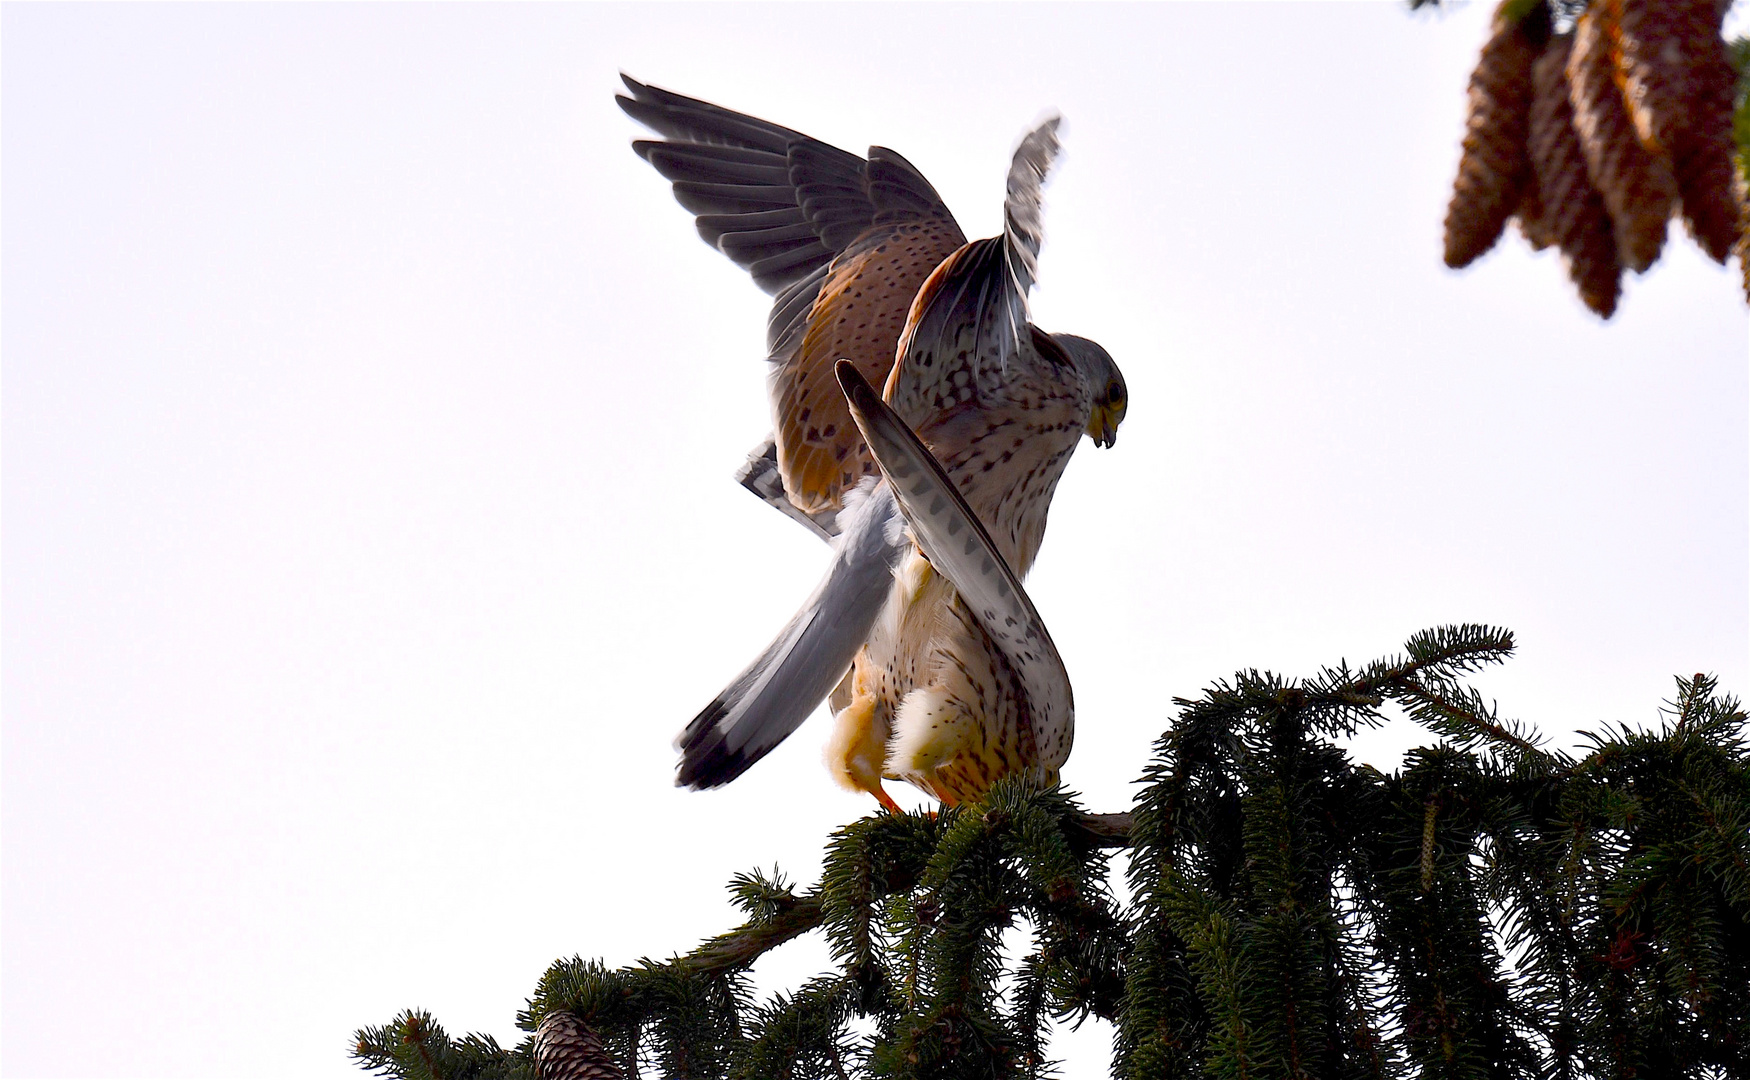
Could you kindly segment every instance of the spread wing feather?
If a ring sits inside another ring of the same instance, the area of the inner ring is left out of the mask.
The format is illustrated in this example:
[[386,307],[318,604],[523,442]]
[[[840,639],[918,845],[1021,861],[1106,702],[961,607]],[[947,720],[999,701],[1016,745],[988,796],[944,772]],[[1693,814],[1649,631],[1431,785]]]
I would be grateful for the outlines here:
[[665,138],[634,142],[634,150],[674,184],[676,199],[696,216],[700,236],[747,270],[767,292],[780,295],[828,264],[874,224],[928,217],[953,221],[950,213],[928,181],[899,154],[872,147],[870,161],[782,126],[621,76],[629,94],[615,98],[626,113]]
[[962,394],[971,394],[992,376],[987,367],[1002,373],[1031,340],[1028,295],[1037,278],[1037,258],[1042,242],[1041,191],[1058,149],[1058,118],[1052,117],[1024,137],[1014,155],[1008,176],[1002,235],[968,243],[938,267],[918,292],[899,349],[899,359],[887,384],[887,399],[902,417],[913,418],[940,404],[947,389],[942,382],[961,370],[969,372]]
[[901,154],[871,146],[867,160],[792,130],[623,77],[630,95],[617,98],[625,112],[665,137],[661,140],[639,140],[633,148],[672,184],[676,199],[695,215],[699,235],[743,268],[774,298],[767,327],[778,471],[794,507],[823,523],[839,507],[844,492],[875,468],[859,442],[831,368],[838,357],[853,356],[873,378],[884,379],[894,364],[895,346],[917,288],[936,264],[964,243],[964,237],[934,187]]
[[1042,243],[1042,185],[1060,148],[1057,133],[1062,119],[1054,116],[1046,120],[1024,138],[1014,154],[1006,182],[1004,246],[1015,290],[1024,299],[1037,278],[1037,259]]

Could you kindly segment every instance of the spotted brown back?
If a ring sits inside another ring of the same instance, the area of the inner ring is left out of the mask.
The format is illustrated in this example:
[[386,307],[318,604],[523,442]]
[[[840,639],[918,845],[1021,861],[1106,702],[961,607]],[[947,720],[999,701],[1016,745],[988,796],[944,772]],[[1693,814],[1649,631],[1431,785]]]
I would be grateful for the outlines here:
[[839,508],[844,490],[878,470],[861,440],[832,370],[837,359],[850,359],[869,382],[882,386],[895,363],[896,348],[915,294],[932,271],[961,245],[960,231],[950,222],[928,221],[875,227],[834,262],[813,305],[799,349],[773,373],[772,393],[779,465],[792,501],[808,512]]

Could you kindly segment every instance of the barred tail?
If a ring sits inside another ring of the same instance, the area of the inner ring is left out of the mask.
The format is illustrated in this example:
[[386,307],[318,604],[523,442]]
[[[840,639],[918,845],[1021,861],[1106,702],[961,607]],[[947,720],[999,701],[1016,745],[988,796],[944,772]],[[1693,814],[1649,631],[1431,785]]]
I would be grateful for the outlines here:
[[698,715],[675,740],[681,755],[676,785],[697,789],[720,786],[734,780],[796,729],[832,691],[854,659],[888,598],[894,568],[910,547],[903,520],[890,488],[883,482],[864,498],[848,502],[837,518],[843,532],[834,540],[832,565],[814,592],[769,646]]

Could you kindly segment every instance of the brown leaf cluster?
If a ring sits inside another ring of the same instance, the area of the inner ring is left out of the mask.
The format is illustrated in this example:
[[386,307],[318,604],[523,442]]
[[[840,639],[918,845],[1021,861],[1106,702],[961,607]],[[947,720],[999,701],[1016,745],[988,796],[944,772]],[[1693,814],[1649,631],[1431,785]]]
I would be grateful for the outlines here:
[[[1522,18],[1523,0],[1503,0],[1470,82],[1470,107],[1459,168],[1446,221],[1445,260],[1452,267],[1465,266],[1496,243],[1508,218],[1515,217],[1532,247],[1558,246],[1584,303],[1606,319],[1616,310],[1623,269],[1644,272],[1659,259],[1672,214],[1681,214],[1690,235],[1716,261],[1750,255],[1749,215],[1743,181],[1734,169],[1731,118],[1734,75],[1720,31],[1725,5],[1719,0],[1592,0],[1568,33],[1554,33],[1549,7],[1537,1]],[[1746,295],[1750,298],[1750,268],[1746,268]]]

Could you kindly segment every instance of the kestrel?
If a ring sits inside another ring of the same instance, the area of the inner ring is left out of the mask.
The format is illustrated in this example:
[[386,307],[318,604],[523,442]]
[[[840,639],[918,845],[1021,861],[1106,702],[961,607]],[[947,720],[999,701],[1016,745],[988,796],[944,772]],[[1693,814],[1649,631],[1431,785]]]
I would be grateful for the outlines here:
[[[1019,584],[1039,548],[1054,487],[1082,434],[1110,446],[1127,405],[1123,379],[1106,350],[1084,338],[1046,333],[1029,322],[1027,302],[1040,245],[1039,190],[1057,148],[1055,118],[1025,137],[1010,168],[1003,235],[969,243],[923,175],[895,152],[872,146],[867,160],[760,120],[629,80],[621,108],[667,138],[633,146],[669,180],[705,239],[743,266],[776,298],[767,333],[775,435],[770,455],[783,491],[762,485],[757,450],[743,481],[821,532],[836,535],[828,575],[778,637],[680,736],[679,785],[715,787],[738,776],[797,727],[835,687],[836,731],[826,753],[835,777],[893,807],[881,779],[905,779],[949,804],[975,798],[1002,776],[1028,770],[1052,781],[1070,749],[1074,716],[1067,675]],[[851,391],[870,382],[883,385],[886,404],[917,437],[924,461],[891,437],[882,461],[858,424],[879,420],[868,406],[853,416]],[[917,477],[932,469],[956,489],[912,506],[899,468]]]

